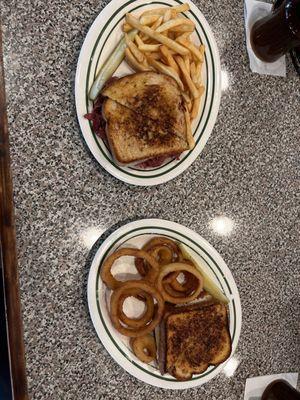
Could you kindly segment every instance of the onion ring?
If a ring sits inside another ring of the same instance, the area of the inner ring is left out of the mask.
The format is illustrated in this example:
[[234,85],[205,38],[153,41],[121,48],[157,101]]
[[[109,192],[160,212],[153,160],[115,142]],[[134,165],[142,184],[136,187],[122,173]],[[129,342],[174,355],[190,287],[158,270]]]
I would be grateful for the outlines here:
[[[163,247],[170,249],[173,253],[173,257],[171,261],[169,262],[174,262],[181,261],[182,257],[181,251],[179,247],[176,242],[172,240],[165,237],[161,237],[160,236],[150,239],[141,249],[147,252],[150,252],[156,248],[159,253],[159,249]],[[148,265],[140,258],[136,258],[135,263],[135,265],[139,273],[144,277],[147,273],[148,269]],[[159,259],[156,258],[156,260],[160,265]]]
[[[178,291],[179,292],[187,292],[193,290],[197,285],[197,278],[193,275],[188,272],[183,272],[184,277],[184,281],[185,282],[181,283],[176,279],[174,279],[170,284],[174,290]],[[191,261],[187,260],[183,260],[182,263],[190,265],[194,267],[194,265]]]
[[100,274],[103,281],[109,289],[116,289],[123,285],[124,282],[116,280],[111,273],[111,268],[114,262],[119,258],[123,256],[131,256],[140,258],[145,259],[150,267],[147,271],[147,275],[144,277],[150,282],[154,282],[158,274],[159,266],[155,259],[146,252],[145,251],[131,248],[121,248],[115,252],[110,255],[103,263],[101,267],[101,271]]
[[[153,298],[151,294],[144,292],[137,288],[132,288],[125,291],[118,304],[118,316],[120,321],[130,327],[135,328],[139,328],[145,325],[150,322],[153,317],[154,311],[155,311]],[[123,310],[123,306],[125,299],[132,296],[135,297],[142,301],[146,302],[146,309],[144,313],[139,317],[135,318],[131,318],[127,316]]]
[[[123,284],[112,293],[110,301],[110,315],[112,323],[118,332],[126,336],[131,337],[136,337],[143,336],[149,333],[154,330],[159,323],[162,318],[164,310],[164,301],[162,296],[156,287],[152,286],[149,282],[142,280],[133,280],[131,281],[123,282]],[[157,301],[157,309],[155,306],[155,313],[152,320],[148,324],[143,327],[137,328],[135,329],[122,325],[119,319],[118,312],[118,304],[121,298],[127,289],[131,289],[136,288],[153,296]]]
[[[190,265],[182,263],[173,263],[162,267],[158,276],[156,283],[157,287],[165,301],[175,304],[180,304],[187,303],[197,298],[197,297],[201,292],[203,288],[203,278],[199,271],[194,267]],[[177,272],[179,271],[183,272],[185,271],[191,273],[198,280],[198,284],[196,288],[193,293],[182,297],[178,297],[170,295],[167,291],[164,286],[164,277],[173,272]]]
[[173,262],[173,252],[171,248],[164,245],[157,245],[152,247],[146,252],[155,258],[157,262],[161,265],[165,265],[170,263]]
[[151,335],[149,334],[144,336],[133,338],[131,339],[130,343],[133,351],[137,358],[141,361],[147,364],[156,359],[156,351],[157,353],[155,338]]

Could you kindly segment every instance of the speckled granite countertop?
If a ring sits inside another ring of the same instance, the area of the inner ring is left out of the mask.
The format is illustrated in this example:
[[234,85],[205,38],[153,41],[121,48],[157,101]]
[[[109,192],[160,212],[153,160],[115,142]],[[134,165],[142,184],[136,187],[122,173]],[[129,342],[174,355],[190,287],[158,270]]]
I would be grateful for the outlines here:
[[[211,25],[221,53],[222,70],[228,74],[229,86],[222,96],[220,111],[215,128],[202,154],[187,171],[177,178],[162,186],[146,188],[130,187],[117,180],[104,171],[91,156],[82,140],[76,118],[73,92],[76,63],[83,40],[91,24],[106,2],[93,0],[79,1],[1,0],[1,7],[4,36],[4,52],[15,200],[20,280],[24,322],[27,366],[30,395],[32,399],[54,400],[81,399],[190,399],[233,400],[242,398],[246,377],[290,371],[298,372],[300,368],[300,344],[299,331],[300,309],[299,194],[300,81],[289,61],[287,79],[250,74],[244,41],[243,6],[242,1],[196,1]],[[197,231],[218,250],[234,274],[240,293],[243,311],[242,333],[236,357],[239,365],[232,378],[222,374],[202,387],[182,392],[159,390],[137,381],[118,366],[107,353],[98,339],[89,317],[86,298],[86,285],[88,270],[88,254],[97,234],[118,223],[142,217],[155,217],[173,220]],[[234,228],[227,236],[212,230],[211,221],[217,216],[225,216],[233,220]]]

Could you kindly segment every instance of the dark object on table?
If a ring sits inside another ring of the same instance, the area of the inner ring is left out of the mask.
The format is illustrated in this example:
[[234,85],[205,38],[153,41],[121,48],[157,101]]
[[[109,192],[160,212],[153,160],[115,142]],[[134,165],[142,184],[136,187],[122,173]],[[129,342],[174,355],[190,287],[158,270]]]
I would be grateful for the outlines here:
[[[300,76],[300,46],[290,50],[290,54],[292,59],[292,61],[297,72]],[[277,8],[282,4],[284,0],[275,0],[273,6],[274,11]]]
[[283,380],[276,380],[274,381],[268,385],[263,394],[261,400],[300,400],[300,392],[299,392],[295,389],[287,382]]
[[300,46],[300,0],[285,0],[280,5],[273,9],[273,13],[257,21],[253,26],[251,32],[251,46],[257,57],[266,62],[274,62],[293,48]]
[[[1,21],[0,24],[0,245],[1,251],[0,256],[1,270],[0,268],[1,280],[3,277],[3,293],[1,292],[1,334],[0,338],[1,342],[0,361],[1,365],[0,400],[10,400],[12,390],[14,400],[28,400],[27,383],[26,379],[22,321],[19,291],[17,263],[13,198],[13,192],[10,165],[9,144],[5,98],[2,50]],[[7,324],[2,322],[4,319]]]
[[1,249],[0,247],[0,310],[0,352],[1,356],[0,371],[0,400],[12,400],[12,385],[10,373],[9,357],[7,337],[6,318],[4,292],[3,271]]

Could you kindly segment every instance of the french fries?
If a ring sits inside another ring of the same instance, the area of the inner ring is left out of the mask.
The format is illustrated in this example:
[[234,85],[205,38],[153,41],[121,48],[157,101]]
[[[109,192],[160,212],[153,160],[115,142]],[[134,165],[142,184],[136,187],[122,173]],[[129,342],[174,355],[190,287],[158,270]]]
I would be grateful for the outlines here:
[[[185,112],[188,139],[190,148],[194,147],[194,141],[191,128],[191,121],[195,119],[198,115],[201,103],[201,97],[205,91],[202,81],[202,68],[204,61],[205,48],[203,44],[199,45],[193,42],[193,37],[192,35],[195,30],[195,26],[194,22],[180,13],[190,10],[188,4],[182,4],[174,7],[164,7],[151,9],[144,12],[138,18],[131,14],[127,14],[123,26],[127,46],[125,54],[126,59],[132,68],[136,71],[149,71],[153,70],[167,75],[173,78],[177,83],[182,95]],[[138,33],[133,37],[128,38],[129,32],[135,29]]]
[[[190,117],[191,119],[195,119],[197,117],[199,110],[199,109],[201,98],[202,97],[199,97],[194,100],[193,105],[191,111]],[[204,89],[205,90],[203,86],[200,86],[198,90],[199,90],[199,92],[200,96],[204,93]]]
[[125,23],[124,22],[122,29],[124,30],[122,31],[126,33],[133,29],[129,24]]
[[136,59],[129,48],[127,47],[125,51],[125,56],[128,63],[133,69],[140,72],[148,71],[152,70],[149,67],[142,63],[141,63],[138,61]]
[[143,25],[150,25],[157,21],[160,17],[159,15],[144,15],[146,16],[142,16],[139,21]]
[[[163,22],[166,22],[170,20],[171,18],[171,10],[169,7],[165,13],[163,18]],[[175,14],[176,16],[176,13]]]
[[159,33],[158,33],[149,27],[141,24],[140,23],[138,19],[129,14],[126,14],[126,21],[132,26],[147,35],[151,38],[162,44],[163,44],[177,52],[178,54],[182,55],[189,54],[189,50],[176,42],[166,37]]
[[177,41],[184,39],[184,40],[189,39],[189,37],[191,34],[191,32],[186,32],[182,33],[180,32],[176,38],[176,42]]
[[179,68],[172,55],[171,51],[166,46],[162,45],[159,49],[162,55],[163,59],[166,63],[167,64],[176,71],[177,74],[179,74]]
[[161,46],[160,44],[142,44],[139,46],[139,50],[143,52],[154,52],[158,51]]
[[187,130],[186,129],[187,134],[187,138],[188,144],[190,149],[193,149],[195,145],[195,140],[192,133],[191,124],[190,115],[188,111],[189,110],[185,110],[184,116],[185,114],[185,119]]
[[187,72],[190,76],[190,59],[188,55],[187,56],[183,56],[183,58],[187,71]]
[[138,47],[139,47],[143,45],[144,45],[144,43],[140,36],[138,35],[140,34],[137,34],[134,39]]
[[[184,12],[189,10],[190,8],[188,4],[184,3],[184,4],[178,6],[170,7],[171,12],[175,10],[176,14]],[[150,10],[145,11],[142,15],[154,15],[152,14],[164,15],[166,11],[166,8],[164,7],[162,8],[158,8]]]
[[196,62],[195,78],[195,80],[193,79],[195,83],[200,83],[201,79],[201,72],[203,63],[199,62],[197,64]]
[[178,75],[172,68],[167,66],[161,62],[156,60],[150,56],[148,56],[147,59],[148,63],[160,72],[172,77],[172,78],[176,80],[177,83],[181,90],[184,90],[184,86]]
[[127,46],[130,50],[133,55],[137,60],[139,63],[143,63],[144,59],[144,55],[143,54],[138,48],[133,41],[129,38],[127,34],[125,34],[125,39]]
[[151,27],[154,31],[161,25],[163,21],[163,17],[161,15],[154,23]]
[[171,29],[170,30],[170,31],[180,33],[189,32],[193,32],[194,30],[194,26],[190,25],[184,25],[182,26],[176,26]]
[[200,96],[198,91],[188,72],[184,61],[182,57],[178,56],[175,56],[175,59],[182,73],[184,79],[194,99],[199,97]]
[[193,44],[188,40],[183,38],[180,38],[180,37],[175,40],[177,41],[184,46],[189,49],[192,54],[201,62],[203,62],[203,56],[202,51],[201,51]]
[[197,80],[196,69],[196,65],[194,61],[192,63],[191,61],[190,68],[190,73],[192,81],[196,84]]
[[173,28],[180,25],[181,26],[187,25],[195,27],[193,26],[195,26],[193,22],[190,20],[186,18],[176,18],[172,20],[170,20],[164,23],[156,29],[156,32],[160,33]]
[[187,108],[190,113],[192,111],[192,107],[193,105],[191,100],[188,94],[189,93],[183,92],[182,91],[182,96],[186,105]]

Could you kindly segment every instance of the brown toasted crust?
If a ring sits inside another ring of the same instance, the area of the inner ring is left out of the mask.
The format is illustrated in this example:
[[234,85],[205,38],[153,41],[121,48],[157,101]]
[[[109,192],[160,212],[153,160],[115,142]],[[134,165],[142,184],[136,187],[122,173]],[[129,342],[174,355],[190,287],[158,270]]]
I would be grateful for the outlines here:
[[168,130],[164,131],[162,124],[143,117],[143,116],[120,104],[110,99],[106,99],[103,105],[103,115],[107,123],[107,136],[111,150],[115,158],[121,163],[127,164],[159,156],[166,156],[183,153],[188,147],[187,142],[181,137]]
[[209,365],[217,365],[225,361],[231,355],[231,340],[228,323],[227,310],[225,304],[212,303],[214,304],[207,304],[200,308],[178,312],[176,311],[168,315],[166,320],[167,346],[166,367],[167,371],[178,379],[183,380],[190,379],[193,374],[198,374],[204,372]]
[[103,114],[108,124],[107,129],[108,139],[115,157],[120,163],[126,164],[159,156],[177,155],[188,149],[192,148],[190,133],[187,129],[183,100],[176,81],[167,75],[147,71],[128,75],[113,82],[102,91],[102,94],[112,101],[106,101],[103,108]]

